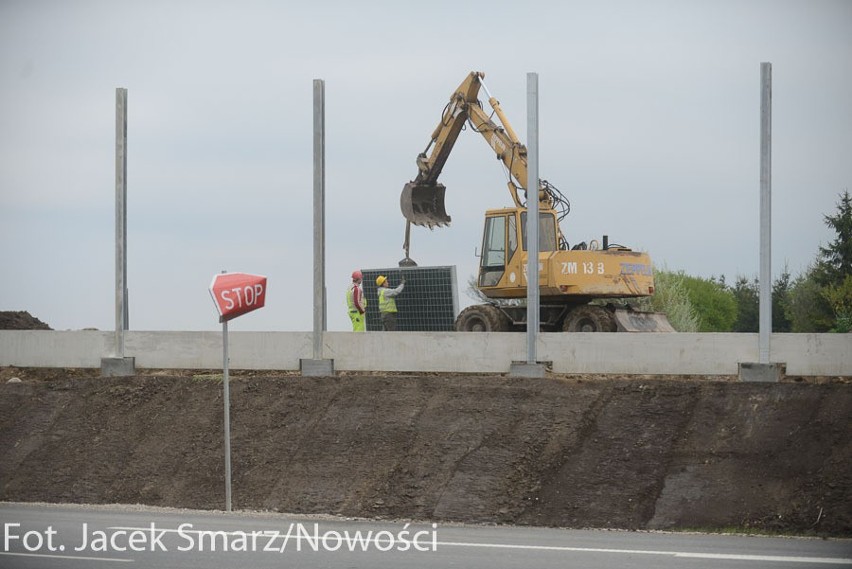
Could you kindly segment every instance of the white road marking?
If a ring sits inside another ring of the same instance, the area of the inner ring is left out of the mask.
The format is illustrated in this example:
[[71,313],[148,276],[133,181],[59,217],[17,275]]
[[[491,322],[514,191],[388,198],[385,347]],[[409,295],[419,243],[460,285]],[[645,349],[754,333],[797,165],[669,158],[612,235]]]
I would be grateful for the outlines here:
[[[757,562],[767,562],[817,564],[852,565],[852,558],[809,557],[799,556],[777,556],[673,551],[653,550],[640,550],[559,546],[481,543],[469,542],[453,542],[437,541],[437,546],[513,549],[521,550],[558,551],[581,553],[598,553],[632,555],[651,555],[687,558],[726,560]],[[138,530],[149,531],[150,527],[112,527],[108,529],[131,531]],[[156,528],[165,533],[178,533],[178,529]],[[186,533],[207,533],[211,530],[193,530],[182,530]],[[228,535],[234,534],[238,535],[251,532],[235,531],[221,531]],[[278,534],[278,530],[268,530],[261,533],[270,536]],[[292,538],[298,540],[305,537],[296,535]],[[377,541],[372,538],[366,541]]]
[[632,555],[636,554],[708,559],[748,561],[759,562],[779,562],[852,565],[852,558],[805,557],[797,556],[775,556],[736,554],[725,554],[671,551],[647,550],[612,549],[606,548],[590,548],[563,546],[550,546],[507,544],[472,543],[462,542],[447,542],[437,541],[438,546],[451,546],[532,550],[559,551],[585,553],[603,553]]

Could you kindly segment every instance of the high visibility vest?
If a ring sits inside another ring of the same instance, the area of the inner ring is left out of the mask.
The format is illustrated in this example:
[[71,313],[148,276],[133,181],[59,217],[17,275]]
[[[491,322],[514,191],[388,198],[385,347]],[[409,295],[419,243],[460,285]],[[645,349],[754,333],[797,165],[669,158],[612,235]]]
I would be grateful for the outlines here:
[[[346,294],[346,298],[347,304],[349,311],[358,312],[354,299],[354,289],[356,285],[352,285],[347,289]],[[367,304],[366,299],[362,293],[361,297],[361,301],[362,307],[366,308]]]
[[384,287],[380,287],[378,292],[379,302],[379,308],[380,312],[397,312],[397,309],[394,297],[386,297],[385,294],[388,288]]

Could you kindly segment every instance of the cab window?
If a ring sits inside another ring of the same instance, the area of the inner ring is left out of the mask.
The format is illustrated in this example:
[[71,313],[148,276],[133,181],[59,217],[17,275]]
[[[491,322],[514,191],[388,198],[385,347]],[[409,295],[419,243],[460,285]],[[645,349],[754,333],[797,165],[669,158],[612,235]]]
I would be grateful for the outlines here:
[[495,286],[504,273],[506,260],[506,233],[507,219],[505,215],[486,218],[483,240],[483,248],[481,260],[479,286]]
[[[555,217],[550,213],[539,213],[539,250],[540,252],[557,250],[557,234]],[[527,245],[527,234],[526,230],[527,216],[527,211],[521,212],[523,246],[523,250],[528,250]]]

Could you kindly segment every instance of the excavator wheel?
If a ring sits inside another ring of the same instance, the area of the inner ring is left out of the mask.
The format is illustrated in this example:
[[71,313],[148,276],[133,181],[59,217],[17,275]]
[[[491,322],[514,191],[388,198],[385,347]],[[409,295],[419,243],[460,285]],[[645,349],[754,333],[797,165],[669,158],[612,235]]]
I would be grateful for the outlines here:
[[571,309],[564,319],[563,326],[563,331],[570,332],[617,332],[617,326],[614,318],[611,312],[604,307],[591,305],[583,305]]
[[495,332],[508,331],[511,324],[508,317],[495,306],[486,304],[482,305],[476,305],[465,308],[456,319],[454,327],[456,331],[465,332]]

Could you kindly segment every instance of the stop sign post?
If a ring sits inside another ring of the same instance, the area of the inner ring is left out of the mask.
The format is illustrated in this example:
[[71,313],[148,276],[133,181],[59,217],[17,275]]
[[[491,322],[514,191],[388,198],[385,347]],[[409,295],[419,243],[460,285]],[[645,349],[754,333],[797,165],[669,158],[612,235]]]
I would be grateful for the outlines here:
[[230,415],[229,377],[228,332],[227,322],[232,319],[262,307],[265,303],[267,280],[264,276],[241,273],[231,273],[223,272],[214,276],[210,285],[209,289],[219,314],[219,320],[223,325],[223,378],[224,420],[226,511],[232,511],[231,488]]

